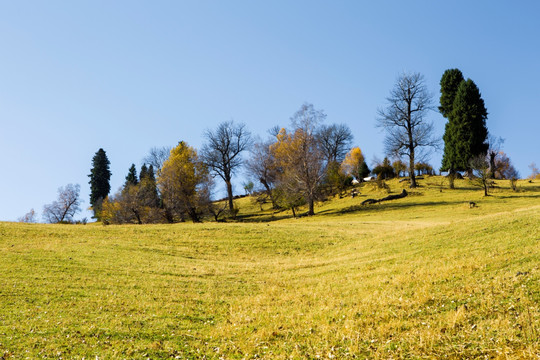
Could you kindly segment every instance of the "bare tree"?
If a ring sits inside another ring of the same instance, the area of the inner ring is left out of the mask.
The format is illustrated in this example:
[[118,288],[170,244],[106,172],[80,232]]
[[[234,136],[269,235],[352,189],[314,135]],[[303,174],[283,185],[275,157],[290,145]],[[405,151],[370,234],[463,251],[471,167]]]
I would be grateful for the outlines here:
[[147,164],[152,166],[157,176],[162,167],[164,162],[169,158],[170,152],[172,148],[167,146],[161,147],[155,147],[151,148],[148,155],[143,159],[143,163]]
[[531,169],[531,174],[529,177],[529,179],[537,179],[540,172],[535,162],[533,162],[528,165],[529,169]]
[[279,182],[291,204],[297,204],[303,197],[308,204],[308,215],[314,215],[314,202],[319,195],[321,182],[325,172],[324,155],[317,137],[317,133],[320,123],[326,118],[326,114],[321,110],[315,110],[312,104],[303,104],[290,120],[293,130],[289,135],[284,128],[278,136],[277,143],[272,146],[274,154],[281,170]]
[[438,140],[433,137],[433,124],[426,119],[427,112],[432,109],[432,96],[428,91],[425,85],[423,76],[417,72],[412,74],[404,74],[399,77],[387,100],[389,105],[384,109],[378,109],[377,126],[382,128],[386,131],[385,148],[388,153],[398,157],[407,156],[409,161],[410,188],[416,188],[416,182],[414,169],[416,159],[420,150],[424,148],[438,146]]
[[481,154],[476,156],[469,160],[469,165],[473,172],[476,177],[475,181],[477,185],[483,188],[485,196],[489,196],[488,191],[491,186],[493,182],[490,178],[490,172],[491,174],[489,163],[486,158],[486,156]]
[[36,223],[37,221],[37,215],[34,209],[32,208],[28,213],[18,219],[18,222],[27,223]]
[[81,202],[79,197],[80,189],[79,185],[68,184],[64,187],[60,187],[58,190],[58,199],[52,203],[44,206],[43,212],[43,216],[46,221],[50,223],[72,222],[75,214],[81,210],[80,205]]
[[277,208],[277,203],[273,192],[274,184],[278,177],[278,170],[275,157],[271,150],[272,141],[261,142],[263,141],[256,141],[251,150],[251,157],[247,160],[246,165],[250,175],[260,182],[265,189],[266,197],[269,198],[272,204],[273,208]]
[[328,163],[333,162],[337,162],[341,163],[345,157],[346,153],[350,150],[350,146],[353,140],[353,136],[349,127],[344,124],[333,124],[328,126],[322,125],[318,133],[318,137],[321,147],[321,148]]
[[202,157],[204,162],[212,172],[213,174],[222,178],[226,185],[228,199],[229,209],[233,214],[234,209],[232,185],[232,176],[242,165],[241,153],[248,148],[251,143],[251,134],[246,128],[245,124],[235,124],[231,121],[221,123],[215,131],[210,130],[206,130],[204,134],[207,142],[202,149]]
[[496,137],[490,134],[488,137],[488,144],[489,146],[487,154],[489,159],[490,175],[491,180],[496,178],[497,167],[496,163],[497,157],[501,151],[503,144],[505,140],[501,137]]

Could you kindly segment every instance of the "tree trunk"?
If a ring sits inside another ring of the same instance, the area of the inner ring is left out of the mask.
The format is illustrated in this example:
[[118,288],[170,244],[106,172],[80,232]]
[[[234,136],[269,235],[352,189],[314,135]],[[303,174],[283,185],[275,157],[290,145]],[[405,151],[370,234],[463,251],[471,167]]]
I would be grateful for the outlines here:
[[495,179],[495,158],[497,154],[493,151],[490,151],[489,154],[490,171],[489,178],[491,179]]
[[134,209],[132,209],[132,211],[134,214],[136,218],[139,225],[142,225],[142,222],[138,211]]
[[414,164],[414,149],[411,149],[411,155],[409,156],[410,160],[409,167],[410,183],[410,188],[415,188],[417,187],[415,175]]
[[229,177],[226,181],[227,192],[228,198],[228,203],[229,209],[233,214],[234,207],[233,200],[233,196],[231,180]]
[[309,203],[309,207],[308,214],[310,216],[314,215],[314,201],[313,197],[310,197],[308,203]]
[[415,148],[413,136],[413,130],[411,122],[412,120],[412,113],[411,104],[412,98],[411,97],[411,92],[410,88],[407,89],[408,95],[408,99],[411,99],[408,103],[407,114],[407,127],[408,137],[409,145],[408,143],[409,153],[409,168],[410,184],[410,188],[416,188],[417,186],[415,176],[415,171],[414,167],[415,159]]
[[194,224],[195,223],[199,223],[201,222],[197,212],[195,208],[191,207],[188,209],[188,213]]
[[[277,205],[274,198],[272,194],[272,191],[270,187],[267,182],[263,179],[261,177],[260,181],[263,185],[267,194],[267,195],[270,199],[272,204],[272,208],[275,209],[277,209]],[[262,207],[261,205],[261,209],[262,211]]]
[[454,185],[455,175],[455,171],[453,170],[449,170],[448,178],[449,180],[449,188],[451,189],[455,189],[455,183]]

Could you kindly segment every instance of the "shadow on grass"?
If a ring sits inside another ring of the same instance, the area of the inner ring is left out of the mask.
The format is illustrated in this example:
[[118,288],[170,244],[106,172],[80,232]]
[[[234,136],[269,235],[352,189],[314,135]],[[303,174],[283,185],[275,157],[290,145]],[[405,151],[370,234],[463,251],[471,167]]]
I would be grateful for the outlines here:
[[540,198],[540,194],[525,194],[529,191],[525,191],[523,192],[510,195],[498,194],[490,194],[490,196],[492,195],[495,197],[502,199],[506,199],[525,198]]
[[[354,213],[361,213],[373,211],[396,210],[413,208],[416,209],[437,207],[444,206],[453,206],[467,203],[463,200],[441,201],[406,201],[398,200],[396,201],[390,201],[376,204],[364,205],[358,204],[339,209],[329,209],[317,211],[315,216],[336,216]],[[267,223],[280,220],[293,218],[292,214],[287,210],[283,210],[276,213],[270,214],[253,214],[237,215],[237,222]],[[507,199],[522,198],[540,198],[540,186],[530,186],[516,193],[508,194],[503,194],[491,193],[489,198]],[[463,190],[482,191],[479,187],[472,186],[470,187],[460,187],[453,190],[447,189],[445,191],[454,191],[457,193]],[[421,193],[412,193],[409,199],[418,197],[419,199],[425,194]],[[297,217],[302,218],[307,216],[307,212],[299,212]]]
[[338,210],[332,210],[334,209],[320,211],[318,214],[327,215],[335,215],[366,211],[377,210],[402,209],[413,208],[429,207],[455,205],[460,204],[464,204],[464,201],[460,200],[461,201],[437,201],[415,202],[387,202],[375,204],[365,205],[360,204],[351,206]]
[[287,210],[284,210],[277,214],[253,214],[237,215],[236,220],[238,222],[261,222],[259,223],[271,222],[286,219],[293,218],[292,214],[287,214],[283,213]]

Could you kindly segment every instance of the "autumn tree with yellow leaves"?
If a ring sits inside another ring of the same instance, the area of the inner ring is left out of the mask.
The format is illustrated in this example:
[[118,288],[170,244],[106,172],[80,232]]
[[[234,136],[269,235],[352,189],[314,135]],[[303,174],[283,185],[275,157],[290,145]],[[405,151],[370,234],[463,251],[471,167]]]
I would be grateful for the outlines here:
[[279,186],[285,197],[292,206],[293,212],[295,204],[300,204],[303,198],[308,205],[308,215],[314,215],[314,203],[320,195],[320,185],[325,173],[325,166],[324,155],[317,137],[318,126],[326,117],[323,111],[315,109],[312,104],[303,104],[290,120],[293,129],[290,133],[285,129],[281,129],[277,136],[277,141],[270,147],[280,171]]
[[354,147],[347,153],[341,165],[342,171],[346,174],[354,177],[359,181],[363,181],[361,180],[369,175],[370,171],[365,161],[364,155],[359,147]]
[[164,162],[158,178],[158,186],[160,190],[165,208],[173,217],[173,219],[183,221],[188,216],[194,222],[201,222],[201,216],[210,203],[210,192],[212,181],[207,167],[199,157],[196,150],[185,142],[181,141],[176,147],[171,150],[169,158]]

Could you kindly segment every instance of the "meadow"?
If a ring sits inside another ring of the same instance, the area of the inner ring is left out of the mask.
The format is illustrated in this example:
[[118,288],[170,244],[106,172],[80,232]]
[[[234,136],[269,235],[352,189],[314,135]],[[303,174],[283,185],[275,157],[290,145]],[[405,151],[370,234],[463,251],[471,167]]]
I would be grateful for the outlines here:
[[[468,180],[456,180],[457,189],[449,191],[441,177],[428,177],[406,198],[363,207],[359,204],[367,198],[387,195],[370,184],[362,185],[358,198],[344,197],[318,204],[315,216],[293,219],[290,212],[263,211],[248,197],[236,201],[240,210],[237,221],[198,224],[102,226],[98,224],[78,225],[59,225],[0,223],[0,359],[48,358],[63,359],[245,359],[450,358],[498,358],[503,359],[540,358],[540,181],[519,180],[517,192],[511,191],[509,181],[499,181],[488,198]],[[406,183],[388,182],[393,193],[399,193]]]

